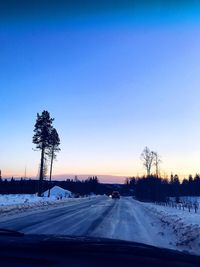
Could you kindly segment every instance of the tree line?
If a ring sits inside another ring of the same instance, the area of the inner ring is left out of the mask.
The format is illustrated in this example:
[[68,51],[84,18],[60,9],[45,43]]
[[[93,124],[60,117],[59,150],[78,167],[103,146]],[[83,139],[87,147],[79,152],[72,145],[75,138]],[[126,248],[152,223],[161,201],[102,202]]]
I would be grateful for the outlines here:
[[[170,197],[174,197],[177,199],[182,196],[200,196],[200,175],[196,174],[195,177],[190,176],[180,181],[178,175],[171,175],[170,179],[163,178],[159,178],[155,176],[151,175],[147,177],[135,177],[127,178],[124,184],[106,184],[100,183],[98,177],[94,176],[89,178],[85,180],[79,180],[78,178],[72,179],[68,179],[61,181],[55,181],[43,180],[42,185],[43,192],[56,185],[68,190],[75,194],[82,196],[83,195],[88,195],[92,193],[97,194],[103,194],[110,195],[115,190],[119,191],[121,195],[128,196],[133,196],[139,200],[144,201],[166,201]],[[9,180],[0,178],[0,194],[34,194],[38,192],[38,180],[30,179],[15,179],[13,178]]]
[[129,188],[129,191],[132,190],[134,195],[138,200],[147,201],[166,201],[170,197],[175,197],[178,201],[181,196],[200,196],[200,175],[196,174],[194,178],[190,174],[188,178],[184,178],[181,182],[178,175],[171,174],[170,179],[158,177],[156,175],[152,175],[140,177],[133,177],[126,179],[126,183]]
[[[45,180],[42,181],[42,190],[43,192],[48,190],[54,186],[59,186],[74,193],[77,196],[81,196],[90,195],[91,193],[98,194],[102,194],[111,195],[114,190],[120,191],[121,195],[127,195],[129,190],[126,184],[106,184],[100,183],[98,177],[94,176],[95,177],[89,177],[85,180],[79,180],[77,177],[73,179],[66,179],[61,181],[51,180],[53,181]],[[36,194],[38,191],[38,180],[30,179],[23,179],[25,178],[17,179],[12,178],[10,179],[4,179],[0,178],[0,194]]]

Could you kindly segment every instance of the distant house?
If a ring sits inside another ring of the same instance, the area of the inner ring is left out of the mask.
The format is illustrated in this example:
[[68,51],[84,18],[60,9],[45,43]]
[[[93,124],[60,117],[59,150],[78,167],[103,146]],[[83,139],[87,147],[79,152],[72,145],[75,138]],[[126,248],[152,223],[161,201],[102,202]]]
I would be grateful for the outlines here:
[[[54,186],[54,187],[50,189],[50,196],[56,198],[64,198],[71,197],[72,195],[71,191],[64,189],[58,186]],[[48,190],[44,192],[43,195],[44,197],[48,197],[48,194],[49,190]]]

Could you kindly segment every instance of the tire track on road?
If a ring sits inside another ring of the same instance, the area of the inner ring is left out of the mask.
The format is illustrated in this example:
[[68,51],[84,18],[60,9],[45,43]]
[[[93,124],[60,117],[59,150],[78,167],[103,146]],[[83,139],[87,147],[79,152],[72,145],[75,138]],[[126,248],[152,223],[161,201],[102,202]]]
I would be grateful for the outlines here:
[[87,230],[88,231],[85,231],[84,235],[87,236],[91,235],[93,231],[95,231],[106,218],[112,211],[117,205],[117,201],[115,200],[114,199],[113,203],[104,210],[103,213],[98,216],[97,219],[94,220],[91,224]]

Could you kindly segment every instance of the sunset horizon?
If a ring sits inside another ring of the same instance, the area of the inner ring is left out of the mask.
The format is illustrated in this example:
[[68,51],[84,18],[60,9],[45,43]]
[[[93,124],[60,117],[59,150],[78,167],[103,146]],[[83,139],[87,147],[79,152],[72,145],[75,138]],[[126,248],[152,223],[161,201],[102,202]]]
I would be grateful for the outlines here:
[[0,205],[0,261],[6,266],[74,266],[78,267],[87,266],[142,267],[157,266],[184,267],[189,266],[200,267],[200,0],[0,0]]
[[[4,129],[0,132],[1,143],[0,168],[5,176],[22,176],[27,167],[27,175],[37,177],[40,164],[40,152],[35,151],[35,146],[32,142],[33,130],[37,114],[48,109],[60,137],[60,151],[53,167],[53,175],[72,173],[77,174],[95,174],[119,176],[141,176],[147,172],[139,158],[145,146],[157,152],[161,158],[160,173],[169,177],[171,173],[178,174],[181,178],[190,174],[194,175],[200,172],[200,144],[199,140],[200,122],[199,100],[200,96],[199,86],[200,38],[198,34],[200,19],[197,12],[200,8],[199,4],[192,5],[187,2],[181,5],[169,5],[154,3],[150,6],[146,2],[134,4],[128,1],[116,7],[102,2],[96,5],[86,5],[84,9],[78,8],[71,2],[61,9],[56,5],[57,16],[54,16],[54,8],[50,4],[48,11],[42,17],[36,12],[30,15],[31,9],[26,6],[19,12],[14,12],[12,17],[5,11],[1,18],[2,27],[0,48],[2,52],[0,68],[1,86],[1,121]],[[44,11],[46,7],[39,3],[34,7]]]

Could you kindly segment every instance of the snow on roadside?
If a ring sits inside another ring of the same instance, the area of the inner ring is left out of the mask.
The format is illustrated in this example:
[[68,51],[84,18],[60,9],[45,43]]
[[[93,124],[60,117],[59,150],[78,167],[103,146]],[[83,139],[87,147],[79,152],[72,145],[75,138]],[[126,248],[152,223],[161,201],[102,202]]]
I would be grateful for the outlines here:
[[41,198],[36,196],[38,195],[34,194],[9,194],[5,195],[0,195],[0,206],[8,206],[16,204],[34,203],[43,201],[48,198]]
[[[195,202],[200,203],[200,197],[198,196],[180,196],[179,199],[181,202],[190,203],[197,203]],[[177,199],[174,197],[170,197],[171,200],[175,201]]]
[[8,194],[0,195],[0,206],[7,206],[17,204],[25,204],[43,202],[49,202],[60,199],[65,198],[72,197],[72,193],[69,191],[62,188],[58,186],[54,186],[50,191],[50,196],[48,199],[48,190],[43,193],[43,197],[39,197],[35,194]]
[[176,237],[176,241],[173,245],[178,249],[183,250],[196,254],[200,254],[200,214],[190,213],[186,210],[181,210],[169,207],[148,203],[143,203],[144,207],[150,212],[156,215],[160,220],[161,224],[164,229],[170,229]]
[[[20,212],[30,209],[41,207],[45,207],[49,206],[54,205],[61,202],[61,200],[58,200],[54,198],[40,197],[39,197],[35,195],[21,194],[23,195],[0,195],[0,213],[1,215],[6,213],[17,212],[17,211]],[[62,202],[65,201],[67,201],[67,199],[63,199]]]
[[53,195],[50,198],[46,197],[39,197],[35,194],[10,194],[6,195],[0,195],[0,212],[1,216],[4,215],[10,215],[27,211],[38,209],[47,209],[51,207],[54,207],[62,205],[61,204],[65,205],[68,202],[78,202],[84,200],[81,198],[75,198],[63,197],[58,199],[55,195],[51,194]]

